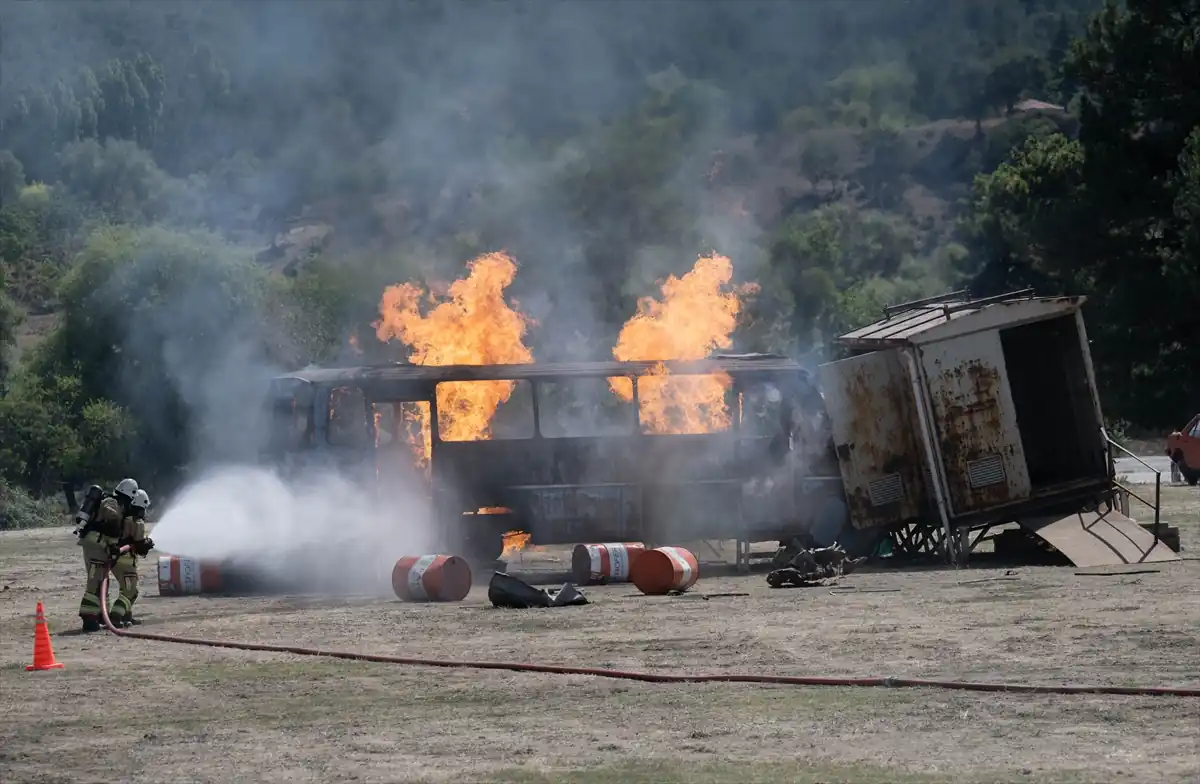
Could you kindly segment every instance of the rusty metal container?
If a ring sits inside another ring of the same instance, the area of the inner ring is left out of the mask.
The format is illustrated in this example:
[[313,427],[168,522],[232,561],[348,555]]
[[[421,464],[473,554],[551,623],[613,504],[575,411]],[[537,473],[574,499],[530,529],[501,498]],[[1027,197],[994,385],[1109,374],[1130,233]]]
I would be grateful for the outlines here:
[[158,587],[160,596],[170,596],[193,595],[218,592],[222,589],[221,565],[214,561],[175,556],[160,556],[158,560]]
[[464,559],[451,555],[404,556],[397,561],[393,568],[391,577],[393,590],[398,598],[411,602],[454,602],[463,600],[469,592],[472,584],[471,568]]
[[631,543],[578,544],[573,550],[572,559],[572,573],[576,585],[592,585],[608,583],[628,582],[632,563],[645,551],[644,543]]
[[886,308],[885,319],[837,338],[833,343],[858,355],[819,368],[851,514],[856,527],[888,525],[928,518],[927,507],[935,506],[947,529],[955,519],[975,523],[1040,508],[1106,488],[1111,478],[1104,457],[1107,447],[1081,309],[1083,297],[1034,297],[1031,289],[984,299],[972,299],[959,292]]
[[630,580],[645,595],[661,595],[669,593],[687,591],[699,578],[699,567],[697,559],[689,550],[681,547],[661,547],[641,553],[631,566]]

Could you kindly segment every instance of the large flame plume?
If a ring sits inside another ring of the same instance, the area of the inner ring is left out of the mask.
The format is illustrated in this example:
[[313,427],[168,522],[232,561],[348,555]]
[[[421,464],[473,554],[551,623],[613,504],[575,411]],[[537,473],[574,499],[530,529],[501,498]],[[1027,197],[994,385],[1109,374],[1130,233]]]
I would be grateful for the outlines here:
[[[620,361],[698,360],[707,357],[713,350],[730,348],[743,296],[758,290],[755,284],[731,285],[733,270],[729,257],[714,254],[699,257],[691,271],[680,277],[670,276],[661,286],[662,300],[646,297],[639,300],[636,313],[622,328],[612,354]],[[669,377],[668,370],[660,363],[647,375],[638,379],[642,426],[650,433],[702,433],[722,430],[730,425],[730,413],[724,396],[732,380],[725,374]],[[610,387],[622,400],[632,400],[632,383],[627,379],[609,379]]]
[[[410,348],[409,361],[419,365],[480,365],[534,362],[532,352],[524,343],[524,336],[533,321],[508,305],[503,292],[513,282],[518,265],[503,251],[478,256],[468,264],[468,275],[450,285],[441,298],[409,282],[385,289],[379,307],[380,319],[373,324],[379,341],[398,339]],[[445,440],[485,440],[491,437],[490,423],[498,407],[510,398],[516,383],[509,381],[474,382],[438,384],[437,396],[439,435]],[[396,415],[414,452],[418,467],[428,470],[432,449],[429,405],[425,403],[400,403]],[[530,535],[512,530],[504,535],[504,556],[525,547]],[[434,307],[423,315],[419,304],[424,295]],[[496,514],[508,510],[484,507],[475,514]]]
[[[515,277],[517,265],[504,251],[481,255],[468,264],[468,276],[451,283],[442,302],[413,283],[395,284],[384,291],[380,304],[380,318],[374,325],[379,341],[399,340],[410,348],[410,361],[419,365],[480,365],[533,362],[533,354],[523,341],[532,320],[508,305],[503,294]],[[510,381],[439,383],[437,400],[439,432],[444,440],[482,440],[490,438],[490,422],[498,407],[509,398],[516,384]],[[423,454],[428,461],[431,449],[427,408],[412,408],[405,417],[421,426]],[[434,307],[423,315],[419,306],[424,295]]]

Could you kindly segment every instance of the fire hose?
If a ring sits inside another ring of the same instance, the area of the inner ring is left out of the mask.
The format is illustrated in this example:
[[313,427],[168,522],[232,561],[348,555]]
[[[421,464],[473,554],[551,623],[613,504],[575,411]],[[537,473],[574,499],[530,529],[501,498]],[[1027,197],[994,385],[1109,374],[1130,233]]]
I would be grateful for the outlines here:
[[[515,662],[463,661],[409,657],[318,649],[296,646],[205,639],[118,629],[113,625],[108,612],[107,590],[109,570],[100,584],[100,605],[103,622],[108,631],[120,637],[220,648],[290,654],[413,666],[493,670],[564,675],[577,675],[655,683],[744,683],[799,686],[883,687],[892,688],[918,687],[968,691],[1037,694],[1095,694],[1110,695],[1200,697],[1200,688],[1168,687],[1133,687],[1090,685],[1049,685],[1015,684],[880,677],[859,678],[738,674],[697,674],[693,675],[628,671],[613,669]],[[128,545],[120,551],[128,552]]]

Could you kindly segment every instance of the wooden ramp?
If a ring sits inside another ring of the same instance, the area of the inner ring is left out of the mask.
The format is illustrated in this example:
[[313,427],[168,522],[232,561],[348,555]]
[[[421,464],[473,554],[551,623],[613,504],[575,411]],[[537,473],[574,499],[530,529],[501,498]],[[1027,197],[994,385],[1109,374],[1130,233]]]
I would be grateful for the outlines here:
[[1100,512],[1078,512],[1066,516],[1054,515],[1031,517],[1020,521],[1020,525],[1036,534],[1054,547],[1078,567],[1122,565],[1181,560],[1177,554],[1130,518],[1116,511]]

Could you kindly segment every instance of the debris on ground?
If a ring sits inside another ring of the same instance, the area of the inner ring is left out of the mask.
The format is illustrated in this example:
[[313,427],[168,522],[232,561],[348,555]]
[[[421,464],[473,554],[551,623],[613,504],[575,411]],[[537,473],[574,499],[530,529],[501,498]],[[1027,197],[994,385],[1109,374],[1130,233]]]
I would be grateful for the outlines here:
[[501,608],[518,609],[572,606],[589,604],[587,598],[570,582],[564,583],[559,589],[541,589],[534,587],[511,575],[500,572],[494,572],[489,584],[488,597],[494,607]]
[[[675,591],[671,591],[664,595],[667,596],[677,598],[697,599],[707,601],[714,598],[743,597],[747,597],[751,595],[746,592],[734,592],[703,594],[693,592]],[[621,598],[630,599],[641,599],[653,597],[657,599],[659,595],[637,594],[631,594]]]
[[866,557],[851,559],[837,542],[827,547],[809,548],[795,538],[791,544],[778,550],[772,560],[776,568],[767,575],[767,582],[773,589],[786,586],[799,587],[829,585],[853,571],[857,566],[865,561]]

